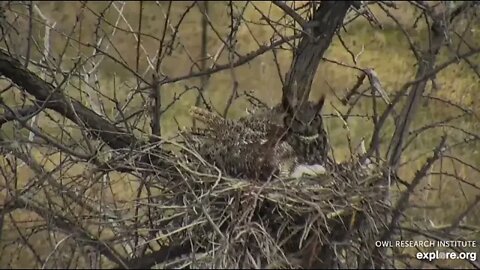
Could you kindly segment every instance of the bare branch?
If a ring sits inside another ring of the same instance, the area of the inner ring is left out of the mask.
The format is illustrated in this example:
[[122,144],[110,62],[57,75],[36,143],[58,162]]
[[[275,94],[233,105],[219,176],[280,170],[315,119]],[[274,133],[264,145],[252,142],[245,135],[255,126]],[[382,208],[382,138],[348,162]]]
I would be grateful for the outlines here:
[[55,111],[66,117],[77,124],[83,123],[89,128],[93,134],[98,134],[98,136],[113,148],[115,149],[128,147],[137,143],[135,138],[116,127],[104,119],[75,100],[70,100],[60,92],[61,90],[47,83],[41,79],[35,74],[23,68],[19,61],[18,61],[2,51],[0,53],[0,74],[7,77],[31,95],[35,96],[39,105],[46,104],[46,107]]
[[281,1],[273,1],[274,4],[281,9],[290,16],[303,28],[305,28],[307,24],[307,22],[295,11],[288,6],[285,2]]
[[298,38],[302,35],[297,33],[297,35],[289,36],[273,42],[269,45],[265,45],[261,47],[255,51],[249,53],[239,58],[232,64],[229,63],[221,65],[217,65],[212,68],[205,71],[198,72],[185,75],[173,78],[166,78],[163,80],[161,80],[161,84],[165,84],[172,83],[180,81],[187,79],[213,74],[218,72],[224,70],[234,67],[238,67],[249,62],[259,56],[285,43]]

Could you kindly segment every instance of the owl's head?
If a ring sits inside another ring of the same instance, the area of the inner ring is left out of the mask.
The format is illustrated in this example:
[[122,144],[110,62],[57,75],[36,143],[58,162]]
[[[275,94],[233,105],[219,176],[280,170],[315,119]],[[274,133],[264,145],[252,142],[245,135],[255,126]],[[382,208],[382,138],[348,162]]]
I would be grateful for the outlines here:
[[301,105],[296,107],[288,106],[284,118],[284,125],[288,128],[290,133],[298,136],[307,140],[310,139],[315,139],[316,136],[319,136],[323,129],[323,121],[320,113],[323,107],[325,99],[325,96],[322,96],[318,102],[305,102]]

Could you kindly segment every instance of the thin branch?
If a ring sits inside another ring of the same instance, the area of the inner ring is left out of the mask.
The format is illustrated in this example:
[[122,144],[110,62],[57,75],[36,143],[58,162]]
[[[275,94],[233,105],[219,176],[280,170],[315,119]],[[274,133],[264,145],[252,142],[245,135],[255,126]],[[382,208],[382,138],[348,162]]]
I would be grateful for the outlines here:
[[281,9],[291,17],[303,28],[307,25],[307,21],[306,21],[295,11],[291,8],[283,1],[273,1],[273,5],[274,4]]
[[172,78],[166,78],[159,83],[163,84],[167,84],[176,82],[181,81],[187,79],[194,78],[206,75],[209,75],[234,67],[234,68],[250,62],[250,61],[263,54],[285,43],[296,39],[301,37],[301,33],[296,35],[290,36],[273,42],[269,45],[265,45],[261,47],[255,51],[249,53],[239,58],[232,64],[229,63],[221,65],[217,65],[213,68],[203,71],[180,76]]

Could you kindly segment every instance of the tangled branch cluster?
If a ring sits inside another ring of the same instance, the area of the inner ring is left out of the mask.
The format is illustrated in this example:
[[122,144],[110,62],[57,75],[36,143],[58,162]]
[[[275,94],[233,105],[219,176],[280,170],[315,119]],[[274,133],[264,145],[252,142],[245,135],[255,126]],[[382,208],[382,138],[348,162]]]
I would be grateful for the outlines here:
[[[164,265],[170,267],[177,266],[235,268],[294,267],[317,267],[330,264],[333,256],[337,255],[336,264],[345,267],[358,267],[370,261],[374,242],[384,225],[389,207],[384,202],[386,188],[381,185],[382,179],[381,172],[376,170],[368,170],[356,163],[346,163],[338,165],[336,169],[324,175],[294,179],[275,178],[267,182],[232,178],[207,162],[193,149],[187,149],[194,158],[188,163],[181,159],[171,160],[182,179],[175,181],[166,178],[157,183],[165,188],[165,192],[158,197],[158,220],[168,224],[169,235],[157,235],[168,242],[187,244],[191,247],[192,254]],[[181,211],[168,211],[168,209],[181,209]]]
[[[162,191],[148,211],[157,213],[158,228],[166,228],[167,234],[156,236],[163,242],[187,245],[191,250],[177,256],[164,266],[204,268],[217,267],[221,268],[324,267],[335,265],[342,267],[361,267],[371,263],[373,243],[386,225],[381,223],[385,220],[390,207],[384,204],[387,188],[384,184],[382,171],[363,165],[357,157],[352,157],[351,161],[331,166],[326,174],[291,178],[287,175],[270,177],[259,175],[252,177],[240,172],[251,168],[240,164],[248,164],[251,155],[240,155],[232,158],[234,162],[224,161],[217,167],[217,159],[210,151],[227,147],[232,154],[250,142],[231,142],[218,139],[215,144],[206,146],[202,139],[209,138],[216,139],[215,135],[229,137],[226,129],[239,127],[231,131],[235,138],[260,137],[255,140],[268,139],[268,135],[243,127],[250,124],[263,125],[270,123],[255,115],[235,122],[197,111],[198,116],[209,118],[205,128],[194,131],[205,136],[200,138],[187,131],[179,155],[164,155],[160,160],[162,164],[169,164],[175,173],[165,174],[161,177],[154,177],[155,185],[160,186]],[[258,156],[270,154],[251,148],[248,152],[256,152]],[[229,156],[224,153],[220,158],[229,160]],[[232,176],[231,172],[241,173]]]

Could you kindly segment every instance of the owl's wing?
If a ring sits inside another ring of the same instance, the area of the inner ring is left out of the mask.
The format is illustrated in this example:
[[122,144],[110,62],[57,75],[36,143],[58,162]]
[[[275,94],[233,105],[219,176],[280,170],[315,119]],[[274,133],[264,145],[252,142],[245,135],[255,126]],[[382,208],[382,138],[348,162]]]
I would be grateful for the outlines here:
[[197,151],[208,161],[213,163],[231,176],[245,176],[249,178],[263,178],[268,177],[275,173],[282,175],[287,177],[296,163],[295,152],[289,143],[282,139],[286,131],[276,113],[271,111],[261,114],[252,115],[240,119],[236,121],[224,119],[220,116],[209,111],[198,107],[192,107],[189,112],[194,118],[204,123],[206,127],[193,129],[192,131],[197,137]]

